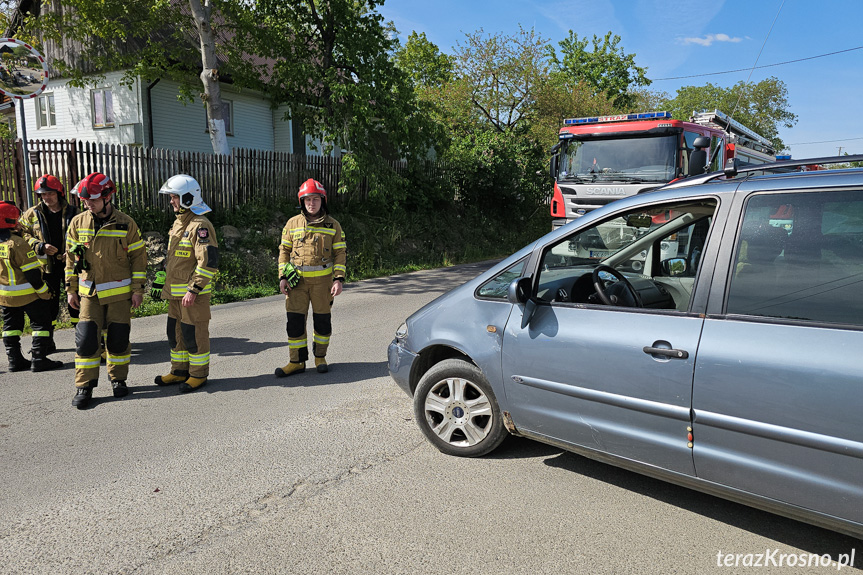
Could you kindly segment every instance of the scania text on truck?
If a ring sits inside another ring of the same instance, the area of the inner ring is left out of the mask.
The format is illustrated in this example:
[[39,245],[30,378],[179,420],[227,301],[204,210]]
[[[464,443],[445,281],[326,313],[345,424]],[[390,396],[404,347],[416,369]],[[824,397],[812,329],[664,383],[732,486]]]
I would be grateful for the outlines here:
[[729,159],[736,158],[745,165],[775,161],[775,152],[771,142],[718,110],[711,112],[694,113],[689,121],[676,120],[666,111],[567,119],[559,133],[559,140],[552,150],[550,173],[555,180],[554,191],[550,207],[554,229],[590,211],[613,201],[678,179],[721,169]]

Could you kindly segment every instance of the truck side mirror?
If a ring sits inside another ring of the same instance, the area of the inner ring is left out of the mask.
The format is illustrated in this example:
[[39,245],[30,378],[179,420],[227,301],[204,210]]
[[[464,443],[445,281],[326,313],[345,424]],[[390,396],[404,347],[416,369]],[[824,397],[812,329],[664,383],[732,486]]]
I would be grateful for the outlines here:
[[704,174],[707,168],[707,152],[702,149],[695,149],[690,153],[689,164],[689,176]]
[[556,179],[557,175],[558,163],[558,155],[552,155],[550,162],[550,175],[552,179]]
[[702,149],[708,148],[710,145],[710,139],[705,136],[698,136],[693,143],[693,147],[697,149],[701,148]]

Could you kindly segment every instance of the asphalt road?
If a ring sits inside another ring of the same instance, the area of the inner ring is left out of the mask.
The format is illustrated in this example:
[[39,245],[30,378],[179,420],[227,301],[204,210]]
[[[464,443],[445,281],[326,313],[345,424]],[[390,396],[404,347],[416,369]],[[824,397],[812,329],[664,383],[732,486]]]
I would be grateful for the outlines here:
[[[482,263],[350,284],[336,301],[329,374],[305,373],[281,380],[271,374],[288,360],[282,296],[213,307],[211,380],[204,389],[187,395],[151,384],[154,377],[167,371],[168,347],[164,340],[165,315],[133,321],[132,395],[114,400],[104,373],[92,409],[73,409],[73,333],[67,329],[56,335],[64,370],[41,374],[0,372],[0,573],[195,574],[275,573],[298,574],[470,574],[855,573],[861,568],[799,565],[826,554],[834,561],[854,552],[856,565],[863,565],[863,542],[604,465],[534,442],[512,437],[492,456],[471,460],[444,456],[425,442],[413,420],[411,402],[386,374],[386,348],[400,322],[415,309],[484,269]],[[738,566],[719,566],[729,552]],[[746,566],[761,555],[767,567]]]

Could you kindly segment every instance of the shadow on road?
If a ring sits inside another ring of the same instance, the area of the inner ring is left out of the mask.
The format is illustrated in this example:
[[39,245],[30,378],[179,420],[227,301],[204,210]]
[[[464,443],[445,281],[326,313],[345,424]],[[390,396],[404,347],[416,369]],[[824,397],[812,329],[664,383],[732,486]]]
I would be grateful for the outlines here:
[[[247,356],[253,356],[267,350],[275,348],[285,348],[285,355],[287,355],[287,341],[269,342],[252,341],[244,338],[226,337],[212,337],[210,341],[211,355],[222,357]],[[166,339],[157,341],[132,342],[132,365],[149,365],[163,363],[167,366],[170,362],[170,346]]]
[[[566,451],[544,460],[547,465],[570,471],[637,493],[738,528],[819,555],[829,554],[833,561],[837,561],[840,555],[850,553],[853,548],[862,546],[857,539],[716,497],[586,458]],[[863,553],[857,553],[854,567],[863,567]],[[535,450],[544,450],[549,448],[537,443]],[[762,550],[736,550],[741,553],[757,552]]]
[[[216,393],[241,390],[248,390],[267,387],[313,387],[357,382],[387,376],[386,362],[341,363],[333,364],[328,373],[321,374],[316,372],[312,362],[308,362],[306,372],[283,378],[276,377],[274,373],[276,366],[261,366],[262,370],[267,369],[266,373],[252,374],[243,377],[227,378],[214,377],[207,382],[203,388],[191,393]],[[160,386],[153,385],[133,385],[131,395],[124,399],[139,399],[178,395],[178,385]],[[115,401],[110,397],[93,397],[91,408],[105,401]]]

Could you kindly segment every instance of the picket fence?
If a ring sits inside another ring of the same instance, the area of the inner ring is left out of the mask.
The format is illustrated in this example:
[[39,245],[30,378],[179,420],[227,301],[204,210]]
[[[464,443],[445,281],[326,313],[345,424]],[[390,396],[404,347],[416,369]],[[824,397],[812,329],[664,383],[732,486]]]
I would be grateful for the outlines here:
[[[82,178],[91,172],[103,172],[117,184],[120,203],[137,207],[159,205],[158,190],[167,179],[178,173],[190,174],[201,184],[207,203],[215,210],[231,210],[250,201],[267,202],[293,198],[302,182],[311,177],[323,183],[334,206],[347,198],[340,198],[337,193],[342,173],[341,158],[315,156],[259,150],[235,149],[228,155],[221,155],[70,140],[28,140],[29,161],[25,164],[22,140],[0,139],[0,199],[15,201],[21,208],[34,202],[32,193],[28,204],[24,173],[27,168],[33,183],[41,174],[50,173],[59,177],[68,191]],[[445,177],[445,167],[435,161],[428,161],[421,168],[431,177]],[[365,180],[359,188],[350,190],[350,200],[364,200],[370,190]],[[390,162],[390,167],[400,174],[408,168],[405,161]]]

